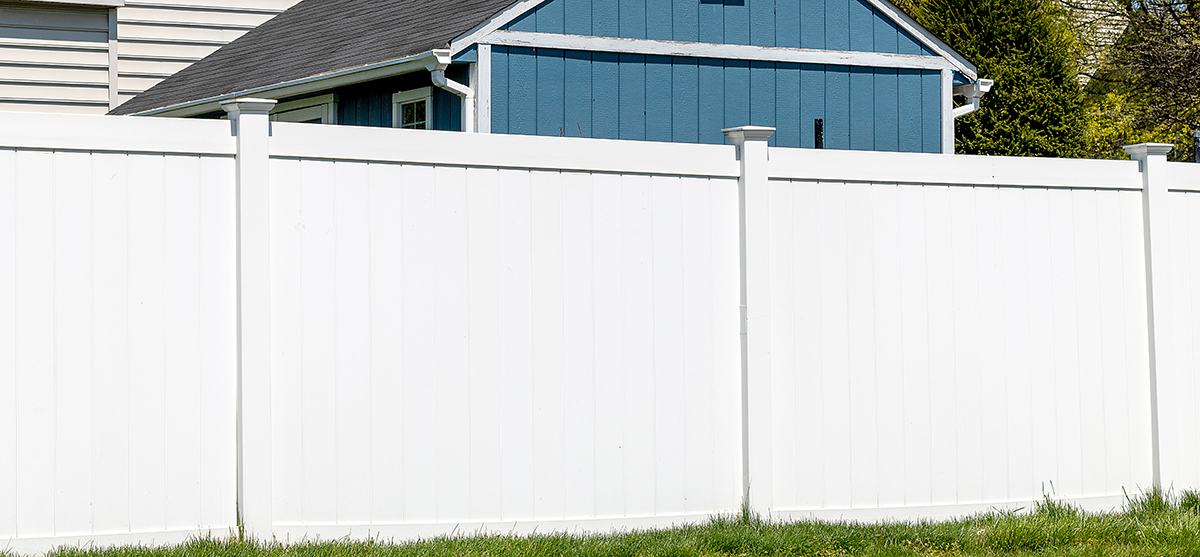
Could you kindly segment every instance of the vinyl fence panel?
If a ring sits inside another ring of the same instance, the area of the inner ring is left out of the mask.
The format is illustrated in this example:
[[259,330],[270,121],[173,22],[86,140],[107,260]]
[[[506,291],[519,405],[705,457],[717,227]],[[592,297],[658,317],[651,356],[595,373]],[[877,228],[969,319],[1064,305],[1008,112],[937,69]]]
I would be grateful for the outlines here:
[[[1044,187],[970,186],[995,181],[1009,169],[984,167],[959,173],[963,185],[788,179],[784,176],[811,171],[797,161],[806,154],[777,149],[770,155],[780,177],[770,182],[771,355],[774,509],[790,516],[908,516],[1040,500],[1044,495],[1073,499],[1094,507],[1118,507],[1126,490],[1152,482],[1145,272],[1140,191],[1089,188],[1066,168],[1043,175]],[[940,182],[936,174],[907,164],[893,173],[920,180],[922,173]],[[876,171],[891,160],[857,165],[859,175]],[[1113,165],[1113,175],[1128,168]]]
[[[16,551],[47,538],[62,543],[80,539],[142,540],[147,532],[164,541],[211,530],[224,533],[236,525],[234,267],[233,158],[224,153],[228,124],[208,126],[216,139],[209,153],[128,152],[119,140],[95,141],[95,151],[55,150],[21,147],[0,149],[0,300],[1,393],[0,427],[8,456],[0,467],[0,532]],[[182,122],[178,132],[204,136],[201,130]],[[53,131],[54,123],[36,122],[43,133]],[[131,136],[148,132],[131,124]]]
[[[667,522],[736,511],[741,499],[738,402],[723,395],[738,390],[736,181],[726,177],[694,177],[388,161],[324,160],[278,156],[271,162],[275,506],[277,531],[339,533],[450,531],[470,527],[532,529],[536,523],[637,517]],[[389,132],[398,158],[428,135]],[[296,142],[313,127],[276,125],[273,137]],[[306,141],[340,141],[310,134]]]
[[931,518],[1029,506],[1047,496],[1103,511],[1157,482],[1176,490],[1200,488],[1197,361],[1200,194],[1199,166],[1165,162],[1165,145],[1134,146],[1133,161],[1093,161],[767,148],[768,128],[730,130],[731,145],[698,145],[268,123],[268,102],[244,102],[228,121],[0,113],[0,451],[0,538],[21,554],[68,544],[166,543],[243,526],[250,535],[280,539],[407,538],[459,532],[589,531],[665,526],[751,509],[773,518]]

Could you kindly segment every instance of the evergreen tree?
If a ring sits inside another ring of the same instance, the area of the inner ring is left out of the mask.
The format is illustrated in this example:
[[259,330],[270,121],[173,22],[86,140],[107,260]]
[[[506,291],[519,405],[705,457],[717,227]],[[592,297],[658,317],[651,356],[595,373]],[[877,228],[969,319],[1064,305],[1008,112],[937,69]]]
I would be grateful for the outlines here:
[[1077,71],[1077,55],[1066,13],[1052,0],[909,0],[900,3],[915,19],[977,65],[980,77],[996,81],[992,91],[983,98],[980,110],[956,120],[957,152],[967,154],[1066,157],[1084,157],[1089,155],[1089,117]]

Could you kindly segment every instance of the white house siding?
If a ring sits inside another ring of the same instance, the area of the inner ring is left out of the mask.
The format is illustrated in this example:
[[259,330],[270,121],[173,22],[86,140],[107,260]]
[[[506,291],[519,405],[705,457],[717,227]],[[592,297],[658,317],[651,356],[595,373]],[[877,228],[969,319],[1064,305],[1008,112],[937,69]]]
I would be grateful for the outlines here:
[[[199,0],[187,3],[124,2],[121,6],[52,4],[40,2],[0,2],[0,111],[61,112],[103,114],[295,4],[297,0]],[[110,72],[111,63],[116,62],[116,72]],[[96,3],[121,4],[114,1]]]
[[129,1],[117,10],[118,59],[118,104],[126,101],[194,62],[202,58],[293,5],[298,0],[197,0],[186,4],[180,3]]
[[0,3],[0,110],[105,113],[109,108],[109,60],[108,49],[109,13],[107,8],[85,6],[69,8],[51,7],[30,3]]

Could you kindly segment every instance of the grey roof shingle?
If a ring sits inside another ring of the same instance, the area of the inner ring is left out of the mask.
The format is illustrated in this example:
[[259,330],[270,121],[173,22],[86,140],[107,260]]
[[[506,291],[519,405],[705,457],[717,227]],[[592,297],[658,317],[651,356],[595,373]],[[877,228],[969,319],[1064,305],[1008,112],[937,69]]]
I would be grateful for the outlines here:
[[405,57],[444,47],[453,39],[477,26],[516,1],[507,0],[304,0],[291,8],[113,110],[110,114],[130,114],[253,89]]

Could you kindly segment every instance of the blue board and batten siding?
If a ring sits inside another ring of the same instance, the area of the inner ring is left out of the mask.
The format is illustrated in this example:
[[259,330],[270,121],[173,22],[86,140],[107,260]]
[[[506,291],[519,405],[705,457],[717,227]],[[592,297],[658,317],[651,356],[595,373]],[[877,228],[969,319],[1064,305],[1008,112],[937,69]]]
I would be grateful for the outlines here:
[[505,30],[544,33],[794,48],[924,55],[935,54],[864,0],[550,0],[509,23]]
[[[491,132],[681,142],[724,143],[721,129],[746,124],[777,127],[772,146],[814,147],[814,120],[823,119],[826,148],[920,152],[942,152],[942,101],[940,72],[929,70],[838,66],[761,61],[729,60],[494,46],[491,61]],[[503,27],[512,31],[775,47],[935,56],[932,51],[864,0],[549,0]]]
[[907,69],[852,67],[589,52],[495,46],[492,50],[492,132],[501,133],[700,143],[724,143],[722,128],[751,124],[777,127],[770,143],[776,147],[814,147],[813,120],[824,119],[825,148],[919,152],[941,152],[941,80],[939,71]]

